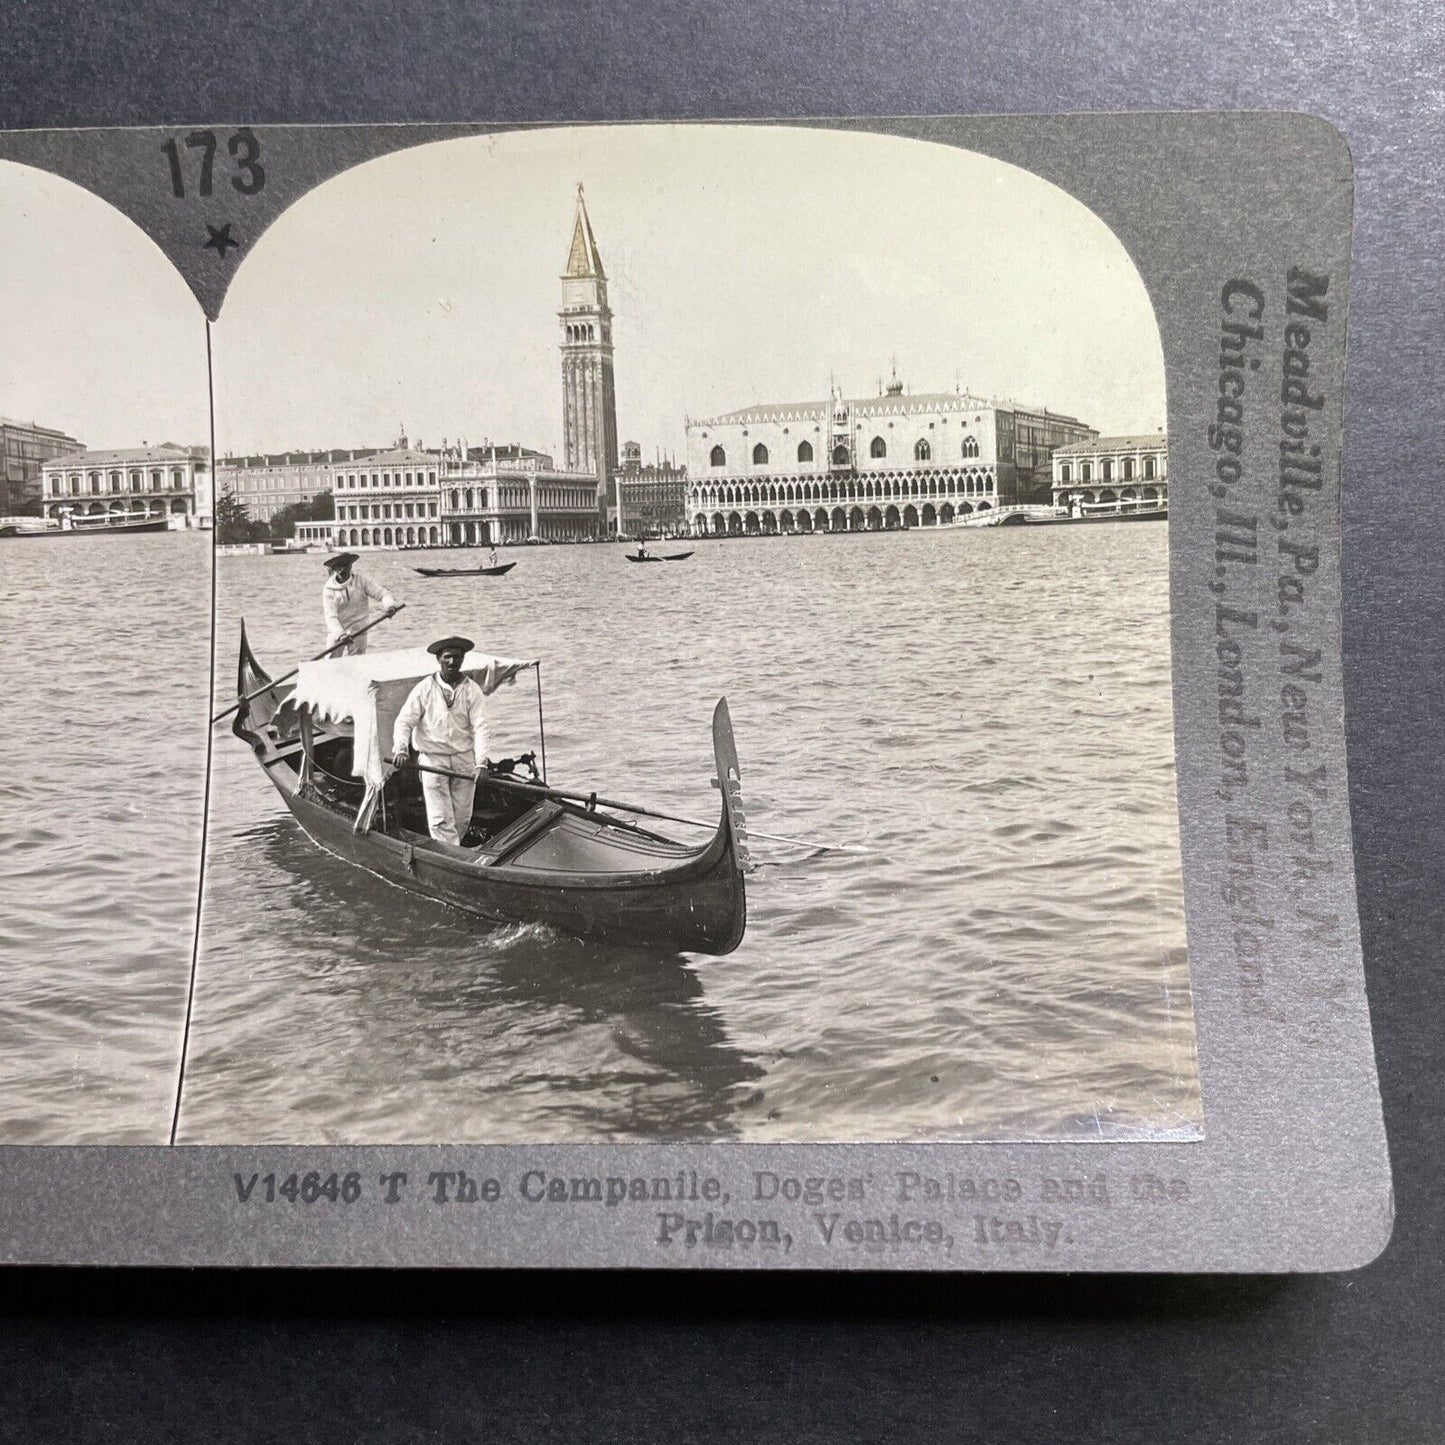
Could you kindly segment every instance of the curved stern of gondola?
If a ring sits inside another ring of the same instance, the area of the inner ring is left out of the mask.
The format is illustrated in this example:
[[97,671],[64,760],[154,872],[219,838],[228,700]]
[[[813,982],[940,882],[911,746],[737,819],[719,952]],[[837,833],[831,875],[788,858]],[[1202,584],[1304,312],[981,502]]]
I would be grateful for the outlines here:
[[243,618],[241,623],[237,675],[237,709],[232,725],[232,733],[255,748],[260,742],[260,732],[274,716],[284,700],[280,692],[271,686],[273,680],[268,672],[259,664],[250,648]]
[[718,955],[730,953],[740,944],[746,927],[746,893],[744,877],[751,866],[745,811],[742,797],[740,768],[726,699],[720,699],[714,710],[712,728],[716,770],[716,782],[722,794],[723,812],[720,826],[727,836],[724,860],[735,895],[732,926],[727,936],[715,950]]

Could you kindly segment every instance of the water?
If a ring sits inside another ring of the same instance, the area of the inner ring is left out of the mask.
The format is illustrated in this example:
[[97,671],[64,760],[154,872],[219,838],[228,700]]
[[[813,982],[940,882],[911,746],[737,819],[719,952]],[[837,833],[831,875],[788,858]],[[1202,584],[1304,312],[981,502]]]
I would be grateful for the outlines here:
[[[708,719],[717,696],[730,701],[752,826],[762,831],[844,842],[866,851],[817,859],[758,842],[743,946],[719,961],[584,946],[540,928],[500,928],[398,891],[327,856],[301,834],[241,743],[217,729],[194,1023],[180,1133],[182,1141],[409,1142],[705,1138],[761,1140],[1191,1136],[1201,1121],[1183,934],[1169,688],[1166,532],[1159,525],[1098,526],[702,542],[687,564],[636,568],[609,546],[517,550],[507,578],[420,579],[412,565],[464,565],[478,554],[376,554],[361,564],[409,606],[374,634],[373,646],[412,644],[458,630],[504,656],[542,657],[550,779],[694,816],[715,815]],[[114,649],[105,648],[106,685],[85,690],[99,735],[160,732],[173,764],[158,783],[153,760],[107,785],[135,814],[125,848],[109,836],[110,902],[82,948],[45,887],[0,906],[6,953],[18,938],[26,987],[0,1013],[5,1138],[165,1138],[184,1006],[196,871],[176,811],[199,808],[194,726],[170,715],[204,674],[204,647],[140,623],[141,685],[117,704]],[[319,558],[219,558],[216,706],[232,697],[237,621],[243,613],[259,659],[278,673],[321,645]],[[6,795],[10,848],[36,879],[83,861],[48,835],[45,807]],[[136,550],[135,573],[157,592],[184,596],[187,539],[134,539],[92,544]],[[536,697],[526,679],[493,699],[494,752],[536,746]],[[54,578],[51,617],[80,643],[82,579]],[[0,700],[9,738],[35,710]],[[55,634],[29,648],[51,663]],[[95,994],[76,1007],[78,972]]]
[[166,533],[0,541],[0,867],[0,1143],[156,1143],[167,1138],[193,942],[205,774],[211,551],[206,533]]

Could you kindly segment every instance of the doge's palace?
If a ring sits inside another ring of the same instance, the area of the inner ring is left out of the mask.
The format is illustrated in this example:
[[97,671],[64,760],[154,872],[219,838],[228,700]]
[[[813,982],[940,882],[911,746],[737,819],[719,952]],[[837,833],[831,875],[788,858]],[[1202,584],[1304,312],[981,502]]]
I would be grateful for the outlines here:
[[825,401],[759,405],[687,423],[688,516],[694,534],[715,536],[897,529],[947,524],[964,515],[1048,495],[1052,450],[1098,435],[1076,418],[959,393],[908,394],[896,375],[878,396],[859,400],[835,395]]

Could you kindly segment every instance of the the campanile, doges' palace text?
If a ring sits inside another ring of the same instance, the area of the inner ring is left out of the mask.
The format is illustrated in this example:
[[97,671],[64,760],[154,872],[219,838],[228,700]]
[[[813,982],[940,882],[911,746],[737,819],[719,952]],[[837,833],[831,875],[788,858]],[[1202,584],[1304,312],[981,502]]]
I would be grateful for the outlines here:
[[876,396],[848,399],[835,387],[824,401],[755,404],[706,419],[685,419],[686,465],[662,458],[644,466],[638,442],[619,443],[613,327],[606,270],[579,184],[569,249],[561,280],[560,332],[562,460],[515,442],[471,446],[460,440],[429,448],[401,437],[392,448],[223,458],[217,469],[217,493],[230,492],[256,521],[329,490],[335,503],[335,522],[307,525],[307,537],[350,548],[406,546],[485,546],[531,540],[574,541],[652,532],[720,537],[820,532],[882,531],[945,525],[1005,508],[1043,510],[1054,504],[1053,454],[1097,438],[1097,431],[1071,415],[959,391],[910,394],[895,374]]

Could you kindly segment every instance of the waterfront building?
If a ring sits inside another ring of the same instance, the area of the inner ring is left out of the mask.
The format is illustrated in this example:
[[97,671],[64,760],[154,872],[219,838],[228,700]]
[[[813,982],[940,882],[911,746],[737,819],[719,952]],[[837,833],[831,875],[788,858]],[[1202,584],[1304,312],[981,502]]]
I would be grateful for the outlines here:
[[445,447],[437,451],[405,448],[370,455],[335,471],[336,518],[330,535],[334,545],[361,550],[405,546],[492,546],[531,540],[564,541],[592,539],[600,530],[595,476],[558,470],[550,455],[516,445],[485,445],[477,448]]
[[41,510],[43,464],[59,456],[83,450],[83,443],[58,430],[37,424],[0,417],[0,516],[39,515]]
[[376,453],[353,453],[350,459],[332,464],[329,480],[335,503],[334,535],[338,545],[357,548],[440,545],[442,539],[441,506],[441,479],[449,453],[410,446],[404,434],[394,448]]
[[598,482],[594,472],[555,467],[553,456],[516,446],[469,450],[465,458],[452,461],[444,476],[441,497],[442,541],[449,546],[492,546],[531,541],[562,542],[596,540],[604,525],[598,509]]
[[1137,435],[1103,436],[1057,449],[1052,458],[1052,502],[1073,511],[1086,507],[1116,505],[1122,510],[1168,508],[1168,472],[1167,439],[1162,432]]
[[944,524],[980,510],[1047,499],[1052,454],[1061,447],[1097,436],[1096,431],[1074,417],[960,393],[908,394],[896,375],[878,396],[854,401],[836,394],[826,401],[758,405],[687,424],[688,515],[696,535],[751,535],[790,532],[884,530]]
[[687,529],[688,474],[686,468],[661,457],[654,464],[643,465],[640,443],[628,441],[622,445],[620,470],[613,476],[616,501],[615,529],[619,535],[679,534]]
[[43,504],[46,517],[58,520],[66,514],[135,518],[165,516],[180,519],[180,526],[210,526],[214,512],[208,448],[166,445],[120,450],[78,450],[48,461],[42,465]]
[[617,505],[611,482],[618,469],[618,451],[611,311],[608,303],[607,280],[579,183],[573,234],[562,282],[561,337],[564,461],[563,472],[591,474],[595,480],[596,505],[603,516]]
[[266,522],[276,513],[289,506],[311,502],[322,492],[333,489],[335,471],[338,467],[375,454],[372,449],[352,450],[292,451],[268,454],[230,455],[219,461],[216,470],[216,485],[219,492],[228,492],[245,507],[250,520]]

